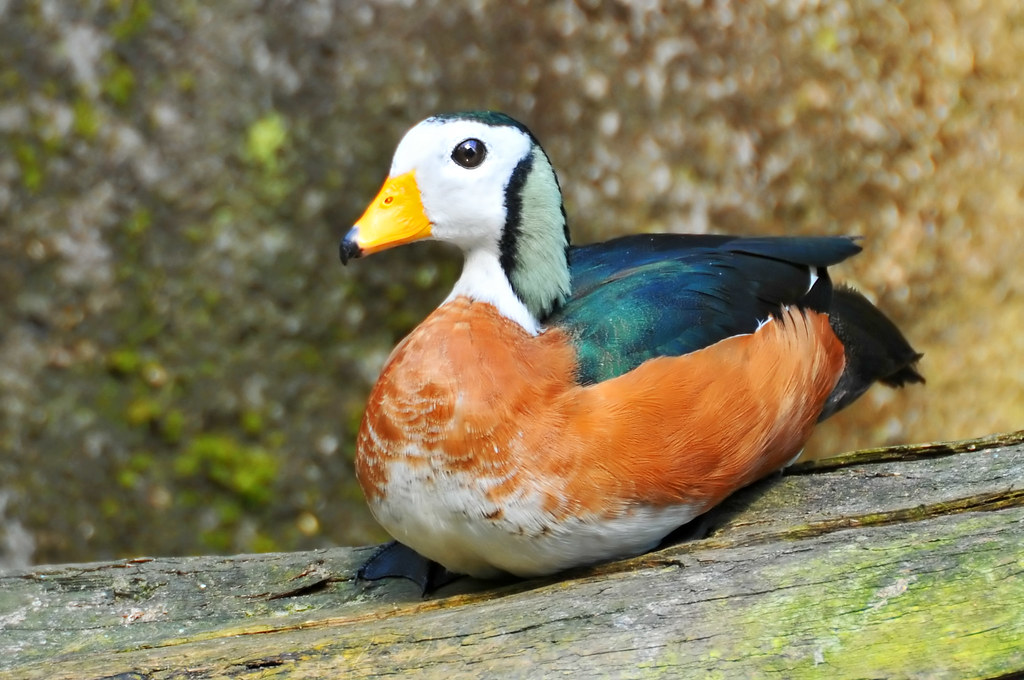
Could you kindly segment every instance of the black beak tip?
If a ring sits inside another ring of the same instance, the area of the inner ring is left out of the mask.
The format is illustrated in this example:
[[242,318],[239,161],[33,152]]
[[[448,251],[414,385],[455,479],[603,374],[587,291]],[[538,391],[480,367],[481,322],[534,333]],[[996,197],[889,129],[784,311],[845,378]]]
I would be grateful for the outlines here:
[[349,260],[358,258],[362,255],[362,251],[358,244],[352,239],[346,237],[341,240],[339,247],[339,256],[343,265],[347,265]]

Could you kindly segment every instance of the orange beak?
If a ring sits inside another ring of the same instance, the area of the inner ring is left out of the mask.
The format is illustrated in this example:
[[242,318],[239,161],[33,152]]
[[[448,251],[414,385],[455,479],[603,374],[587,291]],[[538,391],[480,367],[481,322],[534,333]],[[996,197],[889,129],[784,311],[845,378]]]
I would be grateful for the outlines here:
[[414,172],[410,171],[401,175],[388,178],[373,201],[341,242],[339,251],[342,262],[400,245],[429,237],[431,233],[431,224],[425,214]]

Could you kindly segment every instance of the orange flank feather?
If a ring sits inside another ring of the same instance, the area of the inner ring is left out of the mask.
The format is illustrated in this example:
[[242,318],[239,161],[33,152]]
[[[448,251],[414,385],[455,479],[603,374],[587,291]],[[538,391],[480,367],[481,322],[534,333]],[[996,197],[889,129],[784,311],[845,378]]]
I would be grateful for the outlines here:
[[622,376],[593,385],[577,385],[575,353],[564,332],[553,328],[533,337],[489,304],[458,297],[438,309],[393,351],[371,395],[358,440],[357,474],[372,509],[386,529],[431,559],[444,560],[445,545],[433,546],[428,536],[402,533],[421,502],[435,509],[453,495],[452,515],[474,515],[473,521],[503,523],[503,530],[523,536],[546,534],[557,524],[580,517],[598,521],[630,515],[638,507],[658,509],[686,505],[699,515],[738,489],[785,465],[801,450],[844,367],[844,350],[823,313],[789,310],[751,334],[736,336],[684,356],[654,358]]

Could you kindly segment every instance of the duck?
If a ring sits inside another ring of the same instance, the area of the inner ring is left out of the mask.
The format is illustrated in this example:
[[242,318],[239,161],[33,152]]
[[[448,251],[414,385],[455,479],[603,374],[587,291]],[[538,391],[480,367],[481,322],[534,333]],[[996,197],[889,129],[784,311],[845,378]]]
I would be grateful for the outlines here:
[[895,388],[925,380],[915,367],[920,357],[891,320],[855,289],[832,285],[828,269],[862,250],[857,238],[844,236],[736,236],[713,234],[636,233],[588,245],[572,245],[560,184],[550,158],[527,126],[501,112],[473,111],[434,115],[413,126],[399,142],[384,186],[339,243],[342,263],[424,239],[449,243],[463,251],[464,269],[447,298],[391,351],[370,394],[356,440],[355,472],[374,518],[395,540],[375,553],[359,571],[360,578],[406,577],[428,589],[460,574],[482,579],[537,577],[646,553],[739,490],[789,465],[799,456],[815,425],[854,401],[876,381]]

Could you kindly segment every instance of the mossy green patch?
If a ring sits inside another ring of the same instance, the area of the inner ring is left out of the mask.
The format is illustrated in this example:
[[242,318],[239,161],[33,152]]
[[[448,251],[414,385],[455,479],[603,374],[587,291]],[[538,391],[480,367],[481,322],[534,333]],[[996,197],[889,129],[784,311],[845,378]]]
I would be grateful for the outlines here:
[[242,430],[247,434],[251,436],[255,436],[260,434],[264,430],[265,422],[262,414],[258,411],[252,409],[243,411],[240,418]]
[[161,418],[159,431],[165,441],[172,444],[179,442],[183,435],[186,422],[186,417],[183,411],[179,409],[171,409]]
[[288,141],[288,131],[284,118],[276,112],[272,112],[252,123],[249,127],[246,138],[245,147],[245,157],[253,163],[270,171],[276,170],[278,166],[278,156]]
[[273,497],[272,485],[278,473],[278,461],[271,453],[258,446],[246,445],[229,435],[223,434],[203,434],[190,441],[175,461],[174,468],[177,475],[184,478],[205,478],[238,496],[239,500],[247,504],[257,506],[267,504]]
[[[765,566],[759,578],[772,586],[770,592],[753,594],[743,612],[722,610],[721,615],[733,618],[744,632],[745,648],[723,668],[756,666],[762,673],[779,673],[791,678],[820,677],[826,668],[830,677],[891,676],[898,667],[910,676],[927,649],[908,647],[910,639],[957,648],[956,656],[970,660],[972,670],[981,670],[981,660],[1001,658],[1016,648],[1024,632],[1024,622],[1019,613],[986,596],[988,582],[994,579],[1004,584],[1013,581],[1020,568],[1019,560],[1007,560],[1004,544],[982,539],[986,519],[983,515],[976,520],[966,519],[959,524],[960,534],[937,537],[917,533],[910,526],[903,534],[865,546],[853,543],[833,547],[821,558]],[[1013,601],[1024,599],[1024,581],[1014,581],[1022,594]],[[723,600],[722,607],[735,607],[735,599]],[[964,550],[949,550],[963,544]]]
[[75,134],[89,141],[93,140],[96,136],[100,127],[100,116],[94,104],[87,97],[81,96],[77,96],[74,101],[72,107],[74,118],[72,128]]
[[125,418],[128,423],[135,426],[147,424],[153,421],[157,417],[161,410],[159,403],[154,399],[146,397],[142,397],[133,400],[128,404],[125,414]]
[[148,25],[153,15],[153,8],[148,0],[108,0],[108,5],[121,15],[109,28],[110,35],[119,42],[131,39],[142,33]]
[[109,370],[115,374],[124,375],[134,374],[138,371],[142,364],[143,360],[142,356],[135,350],[131,348],[120,348],[112,351],[107,355],[107,365]]
[[118,484],[125,489],[131,489],[137,486],[141,478],[139,474],[133,470],[127,469],[121,469],[117,471],[116,477]]
[[123,106],[129,102],[136,89],[136,76],[130,67],[118,61],[112,61],[109,67],[109,72],[102,82],[102,89],[105,95],[118,105]]
[[27,190],[35,192],[41,188],[44,178],[44,171],[36,147],[27,141],[16,141],[12,144],[14,156],[20,168],[22,183]]
[[121,513],[122,505],[117,499],[108,496],[100,500],[100,513],[107,519],[115,517]]
[[152,214],[148,208],[144,207],[138,207],[124,223],[124,229],[127,234],[134,237],[142,236],[148,231],[152,223]]

